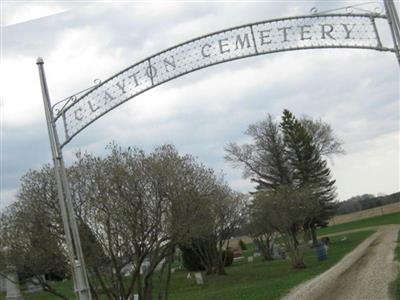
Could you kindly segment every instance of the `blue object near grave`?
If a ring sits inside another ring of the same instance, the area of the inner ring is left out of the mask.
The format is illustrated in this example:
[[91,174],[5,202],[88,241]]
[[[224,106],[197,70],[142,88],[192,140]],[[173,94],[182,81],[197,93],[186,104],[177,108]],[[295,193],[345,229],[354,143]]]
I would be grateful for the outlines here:
[[325,245],[321,243],[322,244],[319,244],[316,248],[316,254],[319,261],[322,261],[327,259],[327,253]]

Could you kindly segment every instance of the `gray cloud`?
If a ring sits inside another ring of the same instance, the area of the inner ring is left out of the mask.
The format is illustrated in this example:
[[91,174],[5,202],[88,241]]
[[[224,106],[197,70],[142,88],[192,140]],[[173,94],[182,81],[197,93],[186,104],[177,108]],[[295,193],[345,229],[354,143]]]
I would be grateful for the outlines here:
[[[230,141],[242,141],[247,138],[242,134],[249,124],[261,119],[270,113],[278,117],[285,107],[300,115],[305,114],[328,121],[343,141],[348,154],[335,159],[334,175],[338,180],[338,191],[342,199],[360,193],[395,192],[398,188],[399,171],[391,162],[396,162],[398,151],[399,91],[398,87],[399,73],[394,54],[363,50],[311,50],[266,55],[215,66],[184,76],[150,91],[119,107],[89,127],[79,135],[64,149],[68,165],[73,161],[73,153],[79,148],[103,155],[105,145],[112,140],[126,146],[136,145],[150,151],[155,144],[174,143],[182,153],[191,153],[210,166],[223,171],[234,188],[247,192],[253,185],[242,179],[240,170],[235,170],[223,160],[223,147]],[[63,13],[33,21],[5,27],[3,49],[5,64],[16,63],[5,83],[14,87],[5,94],[5,121],[2,151],[2,197],[12,198],[21,175],[29,169],[51,161],[37,75],[34,64],[36,56],[44,56],[51,94],[54,101],[86,87],[98,76],[103,79],[143,58],[172,45],[200,35],[240,24],[295,14],[306,14],[315,2],[301,2],[164,4],[93,4],[88,7],[79,7]],[[349,2],[317,2],[327,10]],[[385,170],[385,174],[373,181],[367,174],[378,174],[381,170]],[[15,83],[21,74],[25,74],[21,83]],[[19,104],[29,107],[25,112]],[[376,164],[363,163],[372,159]]]

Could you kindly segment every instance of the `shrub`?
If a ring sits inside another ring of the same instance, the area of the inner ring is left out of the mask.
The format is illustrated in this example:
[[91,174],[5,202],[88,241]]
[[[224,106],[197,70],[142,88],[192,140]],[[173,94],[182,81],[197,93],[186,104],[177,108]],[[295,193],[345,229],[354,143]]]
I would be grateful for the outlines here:
[[200,258],[196,254],[191,247],[187,247],[181,246],[180,248],[182,252],[182,259],[183,265],[187,271],[200,271],[205,270],[205,269],[201,262]]
[[239,247],[240,247],[242,251],[247,250],[247,247],[243,240],[240,239],[239,242]]

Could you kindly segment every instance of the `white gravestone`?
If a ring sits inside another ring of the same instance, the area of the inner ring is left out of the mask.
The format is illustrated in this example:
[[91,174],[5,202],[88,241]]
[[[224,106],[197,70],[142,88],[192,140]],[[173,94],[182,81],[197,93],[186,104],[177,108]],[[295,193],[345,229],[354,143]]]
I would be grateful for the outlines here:
[[253,256],[250,256],[247,258],[248,262],[252,263],[254,260]]
[[197,285],[203,285],[204,283],[202,275],[200,272],[196,272],[198,273],[195,273],[195,277]]

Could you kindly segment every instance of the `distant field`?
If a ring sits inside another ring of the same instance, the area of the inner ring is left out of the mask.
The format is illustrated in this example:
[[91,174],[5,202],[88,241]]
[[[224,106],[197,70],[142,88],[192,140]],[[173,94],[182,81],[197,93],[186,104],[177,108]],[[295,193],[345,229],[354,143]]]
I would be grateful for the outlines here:
[[369,218],[341,224],[329,226],[325,228],[318,229],[318,235],[327,235],[339,232],[368,227],[383,225],[394,224],[400,224],[400,212],[388,214],[381,216],[377,216]]
[[[370,209],[348,214],[336,216],[330,220],[328,228],[320,229],[318,232],[319,235],[323,235],[333,233],[365,227],[380,225],[393,224],[400,224],[400,202]],[[253,242],[252,238],[248,236],[241,236],[236,238],[229,241],[229,246],[233,248],[239,248],[239,239],[241,239],[248,244]],[[347,223],[343,226],[337,226],[337,225]],[[359,221],[361,220],[365,220],[359,223],[355,221]],[[383,216],[383,219],[378,217]]]
[[372,217],[376,216],[380,216],[385,214],[389,214],[397,212],[400,212],[400,202],[396,203],[394,203],[374,208],[361,211],[343,215],[339,215],[334,217],[329,221],[329,225],[335,225],[363,219]]

